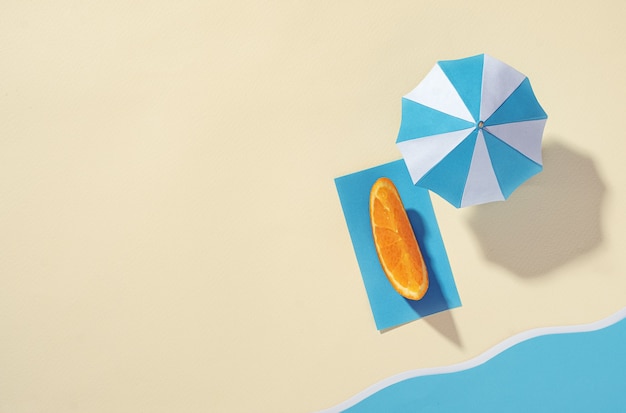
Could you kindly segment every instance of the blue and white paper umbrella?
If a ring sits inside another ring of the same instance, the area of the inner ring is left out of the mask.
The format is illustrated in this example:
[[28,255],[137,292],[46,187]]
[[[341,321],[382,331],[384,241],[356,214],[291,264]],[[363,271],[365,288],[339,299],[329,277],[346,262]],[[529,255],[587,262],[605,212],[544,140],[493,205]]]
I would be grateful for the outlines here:
[[462,207],[505,199],[522,183],[542,170],[541,141],[547,116],[537,100],[527,77],[513,68],[487,54],[461,59],[438,62],[417,87],[402,98],[402,120],[397,142],[413,182],[438,194],[456,207]]

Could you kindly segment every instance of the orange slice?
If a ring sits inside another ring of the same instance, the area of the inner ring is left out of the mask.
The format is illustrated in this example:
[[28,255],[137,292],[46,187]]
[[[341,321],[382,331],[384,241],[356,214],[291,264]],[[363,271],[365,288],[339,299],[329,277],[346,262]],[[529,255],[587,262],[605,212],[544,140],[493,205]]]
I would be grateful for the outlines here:
[[372,187],[370,194],[370,213],[374,242],[380,263],[388,279],[396,291],[404,297],[413,300],[418,300],[422,298],[428,289],[428,276],[425,264],[411,225],[396,187],[390,179],[384,177],[377,180]]

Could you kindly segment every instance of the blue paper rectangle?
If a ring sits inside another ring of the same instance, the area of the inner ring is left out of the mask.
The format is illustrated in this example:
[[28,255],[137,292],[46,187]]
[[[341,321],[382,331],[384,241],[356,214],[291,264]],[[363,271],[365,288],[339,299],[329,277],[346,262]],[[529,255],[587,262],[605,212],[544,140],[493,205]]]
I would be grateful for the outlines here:
[[[436,219],[428,190],[414,186],[403,160],[393,162],[334,179],[365,287],[377,328],[383,330],[439,312],[461,306],[461,303]],[[380,264],[374,244],[369,214],[369,198],[372,185],[379,177],[386,177],[392,180],[398,189],[423,255],[429,275],[429,288],[425,296],[419,301],[409,300],[398,294],[390,284]]]

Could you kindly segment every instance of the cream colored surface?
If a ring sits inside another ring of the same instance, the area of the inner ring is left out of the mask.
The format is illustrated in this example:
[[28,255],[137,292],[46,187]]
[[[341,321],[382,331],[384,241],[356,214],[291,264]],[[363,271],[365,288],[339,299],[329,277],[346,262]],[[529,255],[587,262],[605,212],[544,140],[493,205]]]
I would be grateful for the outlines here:
[[[626,58],[624,47],[626,2],[485,1],[327,2],[41,2],[5,1],[0,6],[0,371],[0,411],[13,412],[308,412],[333,406],[378,381],[405,370],[454,363],[471,358],[509,336],[534,327],[591,322],[626,306],[625,215]],[[545,170],[503,203],[456,210],[434,195],[433,200],[464,307],[381,333],[375,329],[332,178],[400,158],[394,143],[400,120],[400,97],[410,91],[438,60],[459,58],[486,52],[527,74],[549,118],[545,136]]]

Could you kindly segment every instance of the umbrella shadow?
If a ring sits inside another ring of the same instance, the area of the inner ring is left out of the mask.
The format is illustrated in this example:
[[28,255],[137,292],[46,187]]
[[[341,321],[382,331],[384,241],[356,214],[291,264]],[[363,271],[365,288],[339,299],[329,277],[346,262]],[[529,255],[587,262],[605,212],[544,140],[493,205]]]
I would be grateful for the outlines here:
[[580,154],[559,143],[550,143],[544,147],[543,154],[544,170],[517,189],[506,202],[491,203],[476,206],[469,218],[469,223],[487,259],[522,277],[534,277],[544,275],[602,244],[601,211],[606,188],[591,158]]
[[[420,247],[425,264],[430,274],[428,291],[420,301],[406,300],[407,302],[417,314],[432,327],[442,335],[455,344],[460,347],[462,346],[460,336],[452,315],[450,311],[450,305],[447,301],[442,291],[438,278],[431,272],[432,264],[432,259],[427,249]],[[427,239],[430,235],[425,227],[424,222],[419,212],[413,209],[408,209],[406,212],[417,240],[422,240]],[[392,329],[387,329],[381,332],[388,331]]]

